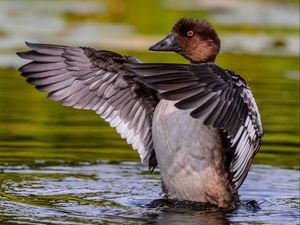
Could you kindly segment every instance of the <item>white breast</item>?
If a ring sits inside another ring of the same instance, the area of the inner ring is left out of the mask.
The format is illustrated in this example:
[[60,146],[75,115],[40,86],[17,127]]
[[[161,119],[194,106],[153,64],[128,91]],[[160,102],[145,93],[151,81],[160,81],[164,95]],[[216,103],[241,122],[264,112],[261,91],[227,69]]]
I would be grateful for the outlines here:
[[174,101],[161,100],[154,113],[152,130],[154,147],[163,182],[167,190],[167,194],[169,198],[180,200],[187,200],[205,202],[210,201],[208,195],[215,194],[214,192],[222,192],[224,188],[227,189],[227,175],[224,171],[224,160],[220,135],[218,130],[203,125],[201,121],[191,117],[188,111],[180,110],[174,107]]

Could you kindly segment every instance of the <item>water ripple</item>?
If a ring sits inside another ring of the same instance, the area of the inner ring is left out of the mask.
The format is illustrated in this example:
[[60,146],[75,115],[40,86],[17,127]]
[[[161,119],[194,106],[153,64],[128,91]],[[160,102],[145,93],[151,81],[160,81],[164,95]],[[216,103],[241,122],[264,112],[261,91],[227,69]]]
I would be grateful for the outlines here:
[[150,174],[145,173],[145,168],[139,163],[128,163],[110,164],[106,162],[101,162],[93,165],[59,166],[47,166],[35,168],[25,168],[6,166],[0,168],[3,171],[1,175],[2,181],[0,196],[0,221],[29,224],[51,223],[60,224],[89,224],[103,222],[108,222],[126,224],[180,224],[184,223],[193,224],[214,224],[247,223],[296,224],[299,220],[299,190],[298,181],[299,171],[267,166],[254,166],[240,191],[241,199],[245,203],[249,200],[256,200],[261,209],[252,209],[243,204],[238,210],[229,213],[200,210],[196,210],[191,207],[174,207],[165,204],[149,207],[150,203],[159,199],[160,187],[160,179],[158,173]]

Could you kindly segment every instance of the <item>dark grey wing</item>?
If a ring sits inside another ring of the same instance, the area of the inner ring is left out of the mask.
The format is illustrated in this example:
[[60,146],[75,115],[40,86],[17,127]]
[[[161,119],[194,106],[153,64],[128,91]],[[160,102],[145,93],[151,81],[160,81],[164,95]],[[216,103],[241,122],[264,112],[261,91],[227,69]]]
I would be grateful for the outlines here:
[[125,56],[109,51],[97,51],[91,48],[81,48],[42,44],[37,44],[27,43],[27,46],[33,50],[30,51],[17,53],[21,58],[33,60],[19,69],[23,76],[27,77],[27,81],[35,86],[38,90],[48,92],[48,98],[56,101],[60,101],[64,106],[71,106],[75,108],[93,110],[104,119],[121,134],[134,149],[138,150],[140,156],[142,160],[153,160],[155,156],[152,143],[151,131],[152,115],[157,102],[153,93],[142,85],[130,78],[130,74],[126,71],[122,69],[124,63],[128,63],[133,62],[138,63],[141,61],[129,56]]
[[207,63],[203,64],[193,64],[189,65],[177,64],[140,64],[127,65],[129,69],[140,76],[136,79],[149,87],[158,91],[161,98],[177,101],[175,105],[178,108],[184,110],[191,110],[191,117],[202,120],[204,124],[221,130],[225,139],[223,144],[227,143],[225,150],[230,159],[228,165],[232,178],[231,178],[236,191],[243,182],[249,170],[253,158],[260,146],[263,133],[259,112],[255,101],[249,88],[241,77],[227,70],[225,70],[212,63]]

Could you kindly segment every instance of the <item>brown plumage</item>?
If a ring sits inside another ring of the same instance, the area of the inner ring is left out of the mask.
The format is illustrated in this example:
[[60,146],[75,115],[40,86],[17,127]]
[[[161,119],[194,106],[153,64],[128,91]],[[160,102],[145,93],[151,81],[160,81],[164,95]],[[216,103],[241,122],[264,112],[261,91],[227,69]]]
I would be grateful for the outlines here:
[[[177,52],[189,60],[193,63],[210,62],[214,62],[215,58],[219,52],[221,42],[217,34],[213,28],[207,21],[203,20],[199,20],[184,18],[181,19],[173,26],[172,33],[174,33],[178,42],[180,46],[180,50]],[[193,31],[193,36],[188,36],[188,32]]]

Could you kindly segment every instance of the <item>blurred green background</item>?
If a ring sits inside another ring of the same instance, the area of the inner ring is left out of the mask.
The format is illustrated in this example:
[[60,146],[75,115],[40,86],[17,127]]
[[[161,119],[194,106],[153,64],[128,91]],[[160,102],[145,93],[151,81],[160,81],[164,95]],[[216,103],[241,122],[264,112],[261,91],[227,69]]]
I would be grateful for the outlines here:
[[174,53],[156,53],[148,52],[148,47],[165,36],[180,17],[191,17],[208,20],[217,30],[222,40],[222,49],[216,63],[243,76],[251,87],[258,104],[262,117],[265,133],[263,145],[255,159],[255,163],[299,169],[299,0],[244,1],[232,0],[225,1],[217,0],[150,0],[146,1],[132,0],[71,1],[63,0],[52,1],[22,0],[0,0],[0,165],[24,165],[33,166],[43,164],[77,163],[87,161],[107,160],[118,161],[139,160],[136,152],[111,128],[93,112],[62,107],[59,103],[46,100],[46,94],[37,91],[25,82],[15,69],[26,62],[16,57],[15,52],[25,50],[24,41],[92,47],[117,51],[123,54],[133,55],[146,62],[172,62],[189,63]]

